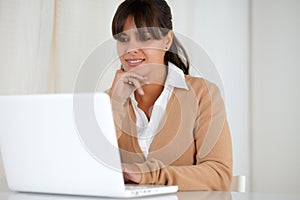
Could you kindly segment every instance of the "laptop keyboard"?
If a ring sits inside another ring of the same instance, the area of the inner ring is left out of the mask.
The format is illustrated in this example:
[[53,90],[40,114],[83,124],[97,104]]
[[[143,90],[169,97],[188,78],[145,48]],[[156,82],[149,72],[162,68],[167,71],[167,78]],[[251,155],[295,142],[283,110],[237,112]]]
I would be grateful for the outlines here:
[[132,195],[136,196],[143,195],[151,194],[155,194],[159,192],[159,187],[163,187],[159,185],[144,185],[130,184],[126,184],[125,186],[125,190],[130,191]]
[[136,190],[145,189],[149,189],[161,187],[165,187],[162,185],[144,185],[130,184],[126,184],[125,187],[126,190]]

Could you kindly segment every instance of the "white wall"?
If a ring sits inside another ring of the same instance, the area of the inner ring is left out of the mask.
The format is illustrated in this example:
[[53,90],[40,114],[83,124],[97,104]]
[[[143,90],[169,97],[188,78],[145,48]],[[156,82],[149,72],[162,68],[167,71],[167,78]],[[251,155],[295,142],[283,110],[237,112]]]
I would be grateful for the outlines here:
[[0,153],[0,187],[1,185],[5,185],[6,184],[2,184],[6,182],[3,168],[2,163],[2,158]]
[[300,0],[252,0],[252,25],[251,88],[252,111],[251,124],[252,129],[251,133],[252,171],[252,190],[260,192],[289,192],[300,193],[300,161],[299,157],[300,147],[300,108],[299,104],[300,100],[300,23]]

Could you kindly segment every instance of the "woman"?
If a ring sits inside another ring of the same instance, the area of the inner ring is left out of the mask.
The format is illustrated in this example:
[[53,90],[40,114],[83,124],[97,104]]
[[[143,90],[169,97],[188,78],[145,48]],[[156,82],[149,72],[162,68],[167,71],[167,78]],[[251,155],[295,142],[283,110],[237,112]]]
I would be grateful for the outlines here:
[[223,101],[216,86],[204,79],[189,76],[189,62],[184,49],[175,36],[173,32],[171,11],[165,0],[126,0],[117,8],[112,24],[112,32],[117,42],[117,48],[122,67],[116,73],[110,92],[113,107],[118,139],[123,167],[125,182],[144,184],[178,185],[180,190],[228,190],[231,182],[232,174],[232,150],[230,134],[227,122]]

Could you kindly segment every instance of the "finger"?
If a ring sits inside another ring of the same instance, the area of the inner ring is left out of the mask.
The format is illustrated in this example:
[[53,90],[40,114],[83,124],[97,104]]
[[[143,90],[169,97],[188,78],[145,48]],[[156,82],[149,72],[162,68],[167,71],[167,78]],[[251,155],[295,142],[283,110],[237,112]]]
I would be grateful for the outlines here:
[[140,80],[136,79],[137,78],[127,77],[127,79],[125,83],[136,88],[138,88],[142,87],[142,82],[141,84]]
[[126,172],[125,174],[123,171],[123,175],[125,183],[129,182],[129,180],[127,176],[128,176]]
[[141,81],[146,81],[147,79],[147,77],[143,76],[133,72],[126,72],[126,77],[130,77],[135,78]]
[[117,85],[122,77],[124,76],[125,72],[121,70],[117,70],[115,74],[114,80],[112,85],[112,89],[114,89]]
[[128,84],[136,88],[138,92],[140,95],[144,95],[144,91],[142,87],[142,83],[138,80],[137,79],[129,78],[128,80]]
[[119,79],[127,73],[121,70],[117,70],[115,76],[115,78],[116,76],[118,80]]
[[141,81],[143,82],[139,82],[140,86],[141,87],[137,87],[137,90],[140,95],[144,95],[144,90],[142,86],[147,85],[149,85],[151,83],[147,81]]
[[136,79],[135,78],[129,77],[125,77],[124,79],[123,77],[123,82],[129,85],[133,86],[137,88],[139,88],[138,84],[139,85],[141,86],[150,84],[150,82],[145,80],[137,80],[140,81],[136,84],[135,85],[135,81],[132,81]]

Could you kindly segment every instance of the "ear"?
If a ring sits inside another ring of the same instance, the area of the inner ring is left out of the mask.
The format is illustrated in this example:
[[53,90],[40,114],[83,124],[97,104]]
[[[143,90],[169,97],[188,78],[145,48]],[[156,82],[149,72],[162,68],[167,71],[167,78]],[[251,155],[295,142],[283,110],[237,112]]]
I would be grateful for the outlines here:
[[165,49],[168,50],[169,50],[172,44],[174,35],[173,33],[174,32],[170,30],[166,36],[165,37]]

